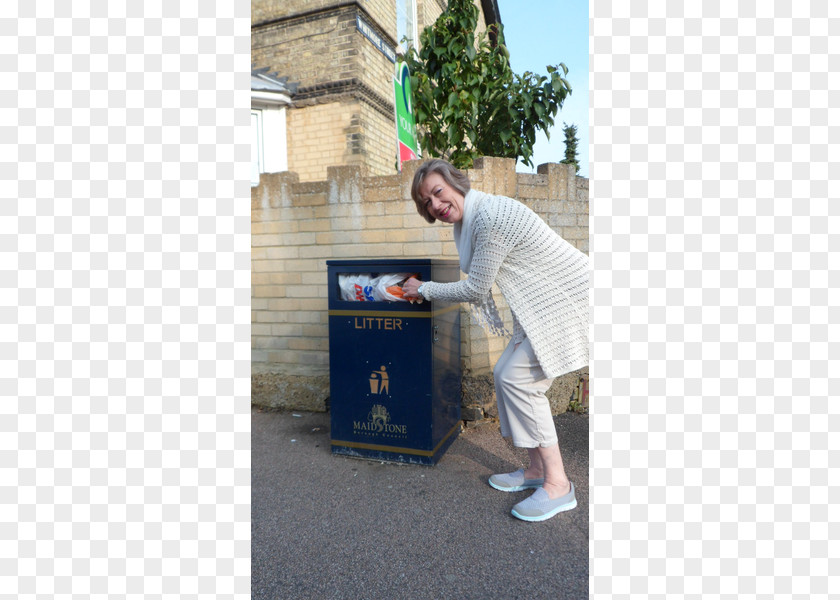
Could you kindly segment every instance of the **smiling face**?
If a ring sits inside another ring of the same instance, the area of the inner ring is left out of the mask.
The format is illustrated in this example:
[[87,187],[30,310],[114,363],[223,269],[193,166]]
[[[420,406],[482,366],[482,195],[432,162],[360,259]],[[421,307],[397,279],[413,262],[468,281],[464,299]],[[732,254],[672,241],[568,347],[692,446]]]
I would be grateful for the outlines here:
[[443,222],[453,224],[461,221],[463,217],[464,196],[446,182],[438,172],[430,172],[424,179],[419,188],[419,195],[428,213],[434,218]]

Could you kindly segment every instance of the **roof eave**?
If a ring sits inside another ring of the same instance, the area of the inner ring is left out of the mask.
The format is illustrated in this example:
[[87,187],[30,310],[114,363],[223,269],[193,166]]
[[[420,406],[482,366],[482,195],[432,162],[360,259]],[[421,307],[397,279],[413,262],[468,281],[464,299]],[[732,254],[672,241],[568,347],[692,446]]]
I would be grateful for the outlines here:
[[291,105],[291,99],[289,95],[283,93],[257,90],[251,90],[251,106],[257,108],[280,108]]

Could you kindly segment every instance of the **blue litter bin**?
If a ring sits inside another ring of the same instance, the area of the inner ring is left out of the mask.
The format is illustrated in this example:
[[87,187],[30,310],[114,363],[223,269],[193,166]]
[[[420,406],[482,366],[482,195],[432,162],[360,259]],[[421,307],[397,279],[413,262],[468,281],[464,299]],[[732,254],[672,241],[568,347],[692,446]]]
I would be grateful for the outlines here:
[[422,281],[448,282],[459,280],[458,262],[453,260],[413,259],[385,259],[381,260],[327,260],[328,277],[331,448],[333,453],[361,458],[430,465],[435,465],[460,432],[461,371],[460,366],[460,304],[424,301],[419,304],[370,300],[370,291],[359,285],[361,301],[342,300],[339,283],[339,275],[358,274],[372,277],[393,273],[413,273]]

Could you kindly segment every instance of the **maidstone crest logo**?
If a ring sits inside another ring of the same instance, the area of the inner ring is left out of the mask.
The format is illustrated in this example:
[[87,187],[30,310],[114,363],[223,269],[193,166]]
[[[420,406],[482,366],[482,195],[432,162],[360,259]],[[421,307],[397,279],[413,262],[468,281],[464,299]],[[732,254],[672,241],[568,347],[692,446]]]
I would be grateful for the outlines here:
[[387,437],[403,437],[407,435],[407,426],[391,423],[391,417],[386,407],[380,404],[374,404],[368,413],[366,421],[353,421],[353,428],[355,434],[364,433],[374,435],[381,435]]

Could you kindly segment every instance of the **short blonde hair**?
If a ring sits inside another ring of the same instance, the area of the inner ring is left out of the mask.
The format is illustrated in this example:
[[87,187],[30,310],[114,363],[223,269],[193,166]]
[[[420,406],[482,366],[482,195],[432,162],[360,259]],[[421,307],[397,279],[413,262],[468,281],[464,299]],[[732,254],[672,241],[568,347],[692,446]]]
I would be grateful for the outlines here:
[[470,191],[470,183],[466,174],[456,168],[447,161],[440,159],[432,159],[425,162],[419,167],[414,176],[411,191],[411,196],[415,203],[417,211],[428,223],[433,223],[437,220],[426,210],[425,202],[420,197],[420,188],[426,176],[431,173],[437,173],[443,178],[445,182],[464,196]]

